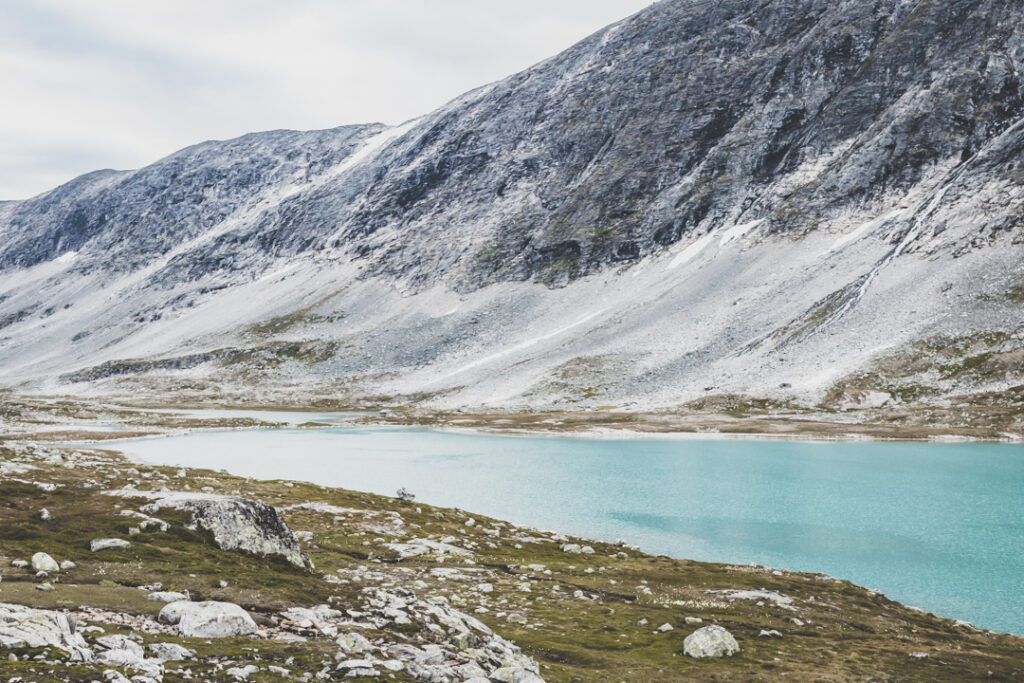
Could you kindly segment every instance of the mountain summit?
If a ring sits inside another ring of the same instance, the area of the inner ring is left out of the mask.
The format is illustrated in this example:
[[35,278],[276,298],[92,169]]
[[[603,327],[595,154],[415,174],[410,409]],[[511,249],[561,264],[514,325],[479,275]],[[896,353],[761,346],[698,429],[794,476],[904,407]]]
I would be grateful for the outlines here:
[[94,172],[33,199],[0,205],[0,381],[25,390],[114,394],[173,391],[208,396],[402,397],[440,406],[552,407],[608,405],[665,409],[715,396],[741,394],[777,402],[838,407],[922,405],[1014,395],[1022,377],[1024,167],[1024,6],[1013,2],[876,0],[665,0],[588,38],[559,55],[400,126],[364,125],[309,132],[275,131],[196,145],[136,172]]

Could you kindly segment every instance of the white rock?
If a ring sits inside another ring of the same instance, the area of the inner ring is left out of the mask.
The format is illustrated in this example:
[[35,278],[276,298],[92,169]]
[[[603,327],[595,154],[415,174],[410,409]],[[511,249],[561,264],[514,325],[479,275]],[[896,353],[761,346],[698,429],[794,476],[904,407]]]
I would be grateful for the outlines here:
[[734,637],[723,627],[716,625],[710,625],[697,630],[684,639],[684,653],[690,657],[699,658],[731,656],[741,651]]
[[91,552],[100,552],[106,550],[125,550],[131,548],[131,543],[122,539],[109,538],[105,539],[93,539],[90,544]]
[[78,566],[73,561],[69,560],[65,560],[60,563],[60,569],[65,571],[74,569]]
[[697,625],[703,623],[703,619],[698,617],[693,617],[689,616],[684,618],[684,622],[688,625]]
[[563,552],[574,554],[579,554],[583,552],[582,547],[578,544],[570,543],[566,543],[559,546]]
[[76,623],[73,618],[65,614],[53,611],[35,609],[18,605],[0,603],[0,649],[11,649],[53,647],[67,653],[72,661],[90,661],[94,656],[81,634],[77,632]]
[[520,667],[512,666],[508,666],[497,669],[490,674],[490,680],[502,683],[544,683],[543,679],[535,673]]
[[913,652],[909,653],[909,657],[920,660],[928,658],[930,655],[926,652]]
[[60,567],[56,561],[48,554],[44,552],[36,552],[31,559],[31,564],[34,570],[38,572],[41,571],[49,573],[56,573],[60,571]]
[[44,521],[48,521],[52,520],[52,516],[48,509],[42,508],[39,513],[40,519]]
[[674,627],[669,623],[665,623],[658,627],[657,631],[664,633],[664,632],[668,632],[674,630]]
[[759,637],[780,638],[782,637],[782,633],[777,630],[773,629],[768,630],[766,629],[761,629],[758,635]]
[[251,617],[244,609],[233,603],[211,601],[197,602],[178,601],[168,604],[160,611],[158,618],[160,622],[176,626],[181,636],[213,638],[230,637],[255,633],[258,629]]
[[165,591],[151,592],[146,596],[148,600],[156,602],[169,603],[188,600],[188,596],[179,592]]
[[46,592],[54,591],[55,587],[49,582],[44,582],[44,583],[37,585],[35,589]]
[[250,675],[259,672],[259,667],[250,664],[243,667],[232,667],[225,672],[227,676],[242,681],[247,680]]
[[176,643],[155,643],[148,646],[150,651],[154,657],[163,661],[183,661],[194,657],[194,652]]

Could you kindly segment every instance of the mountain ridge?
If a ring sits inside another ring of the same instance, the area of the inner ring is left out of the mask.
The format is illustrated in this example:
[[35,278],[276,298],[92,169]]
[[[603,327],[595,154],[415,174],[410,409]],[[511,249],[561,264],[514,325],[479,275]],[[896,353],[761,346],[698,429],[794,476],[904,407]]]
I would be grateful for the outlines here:
[[[137,382],[157,393],[190,381],[294,393],[301,384],[353,396],[418,396],[441,405],[673,407],[719,391],[830,405],[859,405],[867,395],[886,394],[891,404],[1008,389],[1024,382],[1019,361],[1021,310],[1015,299],[1024,219],[1024,84],[1024,9],[1007,3],[779,0],[711,3],[676,0],[657,3],[519,74],[469,92],[426,116],[392,128],[373,123],[311,132],[275,131],[190,147],[140,171],[81,178],[34,199],[0,206],[0,356],[5,384],[39,390],[82,391],[70,378],[92,377],[89,391],[121,391]],[[225,354],[174,376],[175,359]],[[145,371],[102,374],[102,370],[162,359]],[[960,373],[940,368],[988,354]]]

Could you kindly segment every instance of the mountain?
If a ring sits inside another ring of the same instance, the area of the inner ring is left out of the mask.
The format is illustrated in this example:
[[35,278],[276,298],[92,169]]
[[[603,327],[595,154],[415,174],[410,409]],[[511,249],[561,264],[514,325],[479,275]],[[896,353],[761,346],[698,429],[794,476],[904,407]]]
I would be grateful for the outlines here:
[[519,74],[470,92],[432,113],[394,128],[377,124],[308,132],[275,131],[196,145],[136,172],[94,172],[33,199],[0,204],[0,383],[24,391],[274,399],[387,397],[437,406],[674,408],[716,396],[744,395],[780,405],[858,407],[1018,401],[1023,392],[1024,249],[1024,5],[990,0],[733,0],[665,0]]

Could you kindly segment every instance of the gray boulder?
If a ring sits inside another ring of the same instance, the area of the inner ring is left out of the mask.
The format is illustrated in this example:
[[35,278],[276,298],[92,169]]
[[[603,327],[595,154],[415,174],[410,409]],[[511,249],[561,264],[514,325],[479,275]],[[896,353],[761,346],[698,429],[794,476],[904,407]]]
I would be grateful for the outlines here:
[[227,550],[241,550],[264,556],[269,555],[279,555],[298,567],[312,568],[313,564],[307,555],[301,551],[296,537],[275,508],[263,502],[239,497],[210,494],[194,494],[178,492],[163,494],[141,509],[151,515],[162,507],[187,510],[193,512],[193,523],[211,532],[218,547]]
[[699,658],[713,658],[731,656],[738,653],[740,649],[734,637],[723,627],[716,625],[710,625],[699,629],[685,638],[684,643],[684,653],[690,657]]
[[180,635],[187,637],[219,638],[253,634],[257,632],[257,626],[249,614],[241,607],[232,603],[211,601],[199,602],[188,602],[180,601],[168,604],[159,613],[158,620],[163,623],[176,626]]
[[93,539],[90,544],[90,548],[92,552],[99,552],[107,550],[128,550],[131,546],[131,542],[122,539],[108,538],[106,539]]
[[156,602],[169,603],[188,600],[188,596],[180,592],[162,591],[158,591],[147,594],[147,600]]
[[75,620],[68,615],[54,611],[37,609],[16,605],[0,603],[0,649],[13,649],[47,647],[53,647],[67,653],[72,661],[91,661],[94,655],[81,634],[77,632]]
[[150,651],[154,658],[164,661],[183,661],[191,658],[195,655],[192,651],[176,643],[155,643],[148,646]]
[[44,552],[36,552],[31,559],[31,564],[34,570],[38,572],[55,573],[60,572],[60,566],[50,555]]

